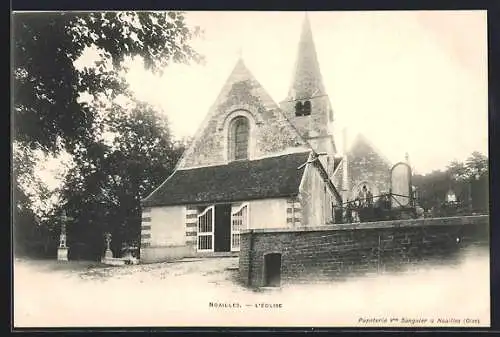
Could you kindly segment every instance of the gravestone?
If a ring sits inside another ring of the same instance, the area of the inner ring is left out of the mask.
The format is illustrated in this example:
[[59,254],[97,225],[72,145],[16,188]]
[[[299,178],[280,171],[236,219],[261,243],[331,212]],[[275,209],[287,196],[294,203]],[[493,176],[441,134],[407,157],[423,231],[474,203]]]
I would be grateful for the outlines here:
[[105,237],[106,247],[104,258],[107,259],[111,259],[113,258],[113,254],[111,249],[110,246],[112,236],[111,233],[105,233]]
[[412,195],[411,180],[411,169],[409,165],[405,163],[401,162],[394,165],[391,170],[391,190],[392,194],[391,203],[391,207],[394,208],[406,207],[411,206]]
[[106,233],[105,232],[104,237],[106,243],[106,247],[104,255],[101,260],[102,263],[109,265],[123,265],[125,264],[125,260],[120,258],[115,258],[113,257],[113,253],[110,246],[112,237],[111,233]]

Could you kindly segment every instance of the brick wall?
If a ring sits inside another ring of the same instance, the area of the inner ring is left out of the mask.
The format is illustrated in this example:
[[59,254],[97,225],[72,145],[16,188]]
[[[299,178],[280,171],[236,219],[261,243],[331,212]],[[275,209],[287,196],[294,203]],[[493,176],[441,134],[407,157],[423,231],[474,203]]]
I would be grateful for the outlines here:
[[284,229],[247,231],[242,234],[239,261],[239,269],[241,281],[248,286],[257,287],[264,286],[264,256],[269,253],[281,253],[281,284],[329,281],[344,278],[353,274],[380,273],[397,271],[423,261],[433,261],[437,263],[450,263],[456,260],[461,250],[472,245],[487,247],[489,239],[489,216],[475,216],[473,217],[463,217],[391,221],[372,223],[325,226],[308,229]]

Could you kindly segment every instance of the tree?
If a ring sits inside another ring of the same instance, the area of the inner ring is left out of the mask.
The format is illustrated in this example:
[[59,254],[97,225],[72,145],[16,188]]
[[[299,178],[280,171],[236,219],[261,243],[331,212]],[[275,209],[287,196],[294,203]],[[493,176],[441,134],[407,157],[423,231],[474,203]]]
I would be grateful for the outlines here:
[[452,185],[452,181],[449,174],[443,171],[434,171],[425,175],[416,175],[412,177],[413,183],[417,188],[419,192],[419,202],[421,206],[425,209],[429,209],[438,205],[445,201],[446,194]]
[[[125,57],[142,57],[146,69],[159,73],[170,62],[185,62],[203,59],[187,44],[198,30],[190,30],[186,25],[183,12],[118,12],[92,13],[57,13],[15,13],[13,20],[14,50],[13,63],[14,113],[14,139],[26,144],[33,149],[56,152],[63,147],[72,152],[77,145],[94,136],[96,114],[88,105],[80,104],[78,99],[82,93],[88,93],[96,97],[104,96],[108,98],[113,98],[127,91],[127,86],[120,73],[124,68]],[[101,58],[96,67],[77,70],[74,62],[90,47],[96,48]]]
[[14,144],[13,168],[12,175],[15,182],[13,185],[13,198],[15,201],[12,205],[12,218],[16,225],[13,230],[15,242],[14,247],[16,254],[21,255],[29,254],[38,249],[37,245],[41,244],[36,225],[39,224],[39,219],[34,211],[33,198],[36,193],[42,198],[49,193],[40,180],[36,178],[34,173],[35,161],[34,157],[30,155],[30,151],[25,147]]
[[448,172],[453,175],[455,179],[464,181],[468,181],[472,179],[478,179],[488,173],[488,158],[484,155],[477,151],[475,151],[466,159],[465,163],[456,161],[451,162],[448,168]]
[[473,152],[466,160],[465,162],[455,161],[450,162],[445,171],[434,171],[425,175],[413,175],[413,184],[418,188],[420,203],[426,210],[432,207],[439,207],[445,200],[446,195],[449,189],[453,190],[464,207],[468,205],[469,211],[476,210],[480,212],[487,212],[488,204],[488,158],[484,155],[478,152]]
[[[21,159],[31,158],[34,150],[55,154],[65,149],[72,156],[76,164],[67,175],[62,191],[63,203],[48,214],[49,220],[43,222],[48,233],[57,233],[59,212],[64,208],[76,219],[73,229],[80,231],[80,241],[96,244],[107,218],[117,220],[133,214],[135,229],[137,233],[137,213],[139,196],[169,174],[180,150],[172,145],[172,140],[160,132],[168,133],[167,124],[160,125],[158,114],[149,107],[133,101],[134,117],[140,117],[139,121],[132,120],[116,102],[118,97],[134,99],[122,74],[126,71],[126,58],[141,57],[146,69],[159,73],[171,62],[202,61],[202,57],[192,49],[189,42],[200,30],[187,28],[183,12],[142,12],[60,13],[16,13],[13,19],[13,85],[14,141],[22,151],[13,153],[18,159],[14,177],[16,210],[26,212],[24,218],[18,215],[17,219],[30,219],[31,227],[35,226],[35,219],[29,217],[33,207],[22,186],[22,181],[33,178],[34,161]],[[74,64],[84,52],[92,48],[96,50],[100,58],[93,67],[77,68]],[[109,144],[104,134],[114,127],[119,139]],[[140,130],[136,129],[141,121],[148,123],[149,129]],[[85,94],[94,98],[89,102],[81,99]],[[21,225],[15,221],[16,229]],[[153,142],[155,146],[146,147]],[[40,190],[34,193],[46,193]]]
[[479,152],[475,151],[467,159],[465,165],[467,170],[467,174],[469,178],[478,179],[488,174],[488,157],[484,155]]
[[103,123],[107,129],[108,139],[102,139],[91,146],[88,151],[76,158],[77,164],[68,174],[63,192],[64,199],[67,203],[64,207],[77,220],[68,234],[71,239],[70,244],[83,244],[89,249],[84,253],[88,259],[98,257],[102,249],[102,233],[109,231],[113,236],[112,243],[115,251],[120,249],[121,243],[136,241],[140,238],[141,218],[140,200],[150,193],[172,172],[185,147],[171,139],[167,120],[162,114],[144,102],[133,101],[126,108],[115,103],[111,105]]
[[454,160],[456,161],[453,161],[448,165],[447,170],[451,177],[456,180],[463,181],[468,179],[469,174],[468,170],[466,166],[463,162],[461,162]]

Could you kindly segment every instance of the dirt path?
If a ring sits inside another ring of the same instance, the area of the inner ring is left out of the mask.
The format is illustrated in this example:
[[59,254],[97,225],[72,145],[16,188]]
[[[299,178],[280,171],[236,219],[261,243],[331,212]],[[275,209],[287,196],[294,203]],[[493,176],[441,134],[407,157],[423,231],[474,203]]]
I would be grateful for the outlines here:
[[[478,256],[467,260],[460,267],[441,267],[437,269],[428,269],[402,275],[355,279],[345,282],[322,285],[289,286],[275,291],[254,292],[239,285],[236,281],[237,271],[233,270],[237,263],[236,258],[216,258],[197,261],[116,267],[105,267],[89,263],[77,263],[59,264],[55,261],[16,261],[14,273],[14,321],[16,326],[81,326],[266,326],[354,326],[360,324],[360,319],[399,317],[405,316],[412,319],[431,318],[457,319],[462,322],[458,326],[464,326],[462,321],[467,318],[480,321],[471,326],[487,326],[489,322],[489,260],[487,256]],[[367,326],[388,326],[382,322],[370,324],[362,323]],[[446,322],[440,326],[457,326]]]

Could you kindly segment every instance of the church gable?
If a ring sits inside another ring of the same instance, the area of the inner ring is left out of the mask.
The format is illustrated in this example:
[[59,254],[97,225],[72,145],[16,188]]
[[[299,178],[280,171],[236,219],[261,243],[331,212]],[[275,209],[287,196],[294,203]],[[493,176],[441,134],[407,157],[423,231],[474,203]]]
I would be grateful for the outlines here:
[[[340,191],[347,191],[346,197],[350,199],[356,195],[358,189],[366,184],[374,194],[385,193],[389,192],[390,184],[390,171],[391,165],[390,161],[371,144],[371,142],[362,135],[359,134],[345,157],[337,164],[331,179],[335,187]],[[343,171],[345,170],[347,164],[347,171]],[[345,159],[348,164],[344,163]]]
[[376,193],[385,193],[389,191],[390,181],[390,171],[391,165],[389,161],[379,152],[373,146],[366,138],[360,135],[357,138],[348,154],[348,171],[350,187],[353,191],[362,184],[367,183],[372,186]]
[[215,103],[210,110],[206,119],[199,129],[191,146],[185,153],[179,162],[178,169],[227,164],[233,160],[244,159],[250,160],[290,152],[303,151],[308,148],[307,144],[284,116],[276,104],[240,60],[227,81]]

